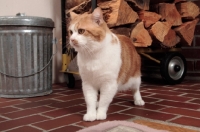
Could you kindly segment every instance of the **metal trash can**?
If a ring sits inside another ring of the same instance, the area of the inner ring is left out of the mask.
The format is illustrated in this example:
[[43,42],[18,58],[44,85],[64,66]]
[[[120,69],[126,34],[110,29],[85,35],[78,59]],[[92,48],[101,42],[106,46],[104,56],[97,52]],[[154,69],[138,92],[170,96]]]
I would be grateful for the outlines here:
[[50,94],[52,91],[52,44],[54,23],[50,18],[36,17],[26,16],[22,14],[18,14],[17,16],[11,17],[0,17],[0,97],[11,98],[19,98],[40,96]]

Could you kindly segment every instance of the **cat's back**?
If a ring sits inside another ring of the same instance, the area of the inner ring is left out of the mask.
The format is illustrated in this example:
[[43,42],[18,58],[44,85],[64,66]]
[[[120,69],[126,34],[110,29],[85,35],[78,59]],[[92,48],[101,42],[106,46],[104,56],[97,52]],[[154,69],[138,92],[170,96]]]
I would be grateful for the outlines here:
[[122,49],[123,52],[124,50],[128,52],[128,53],[132,53],[131,54],[127,54],[127,55],[131,55],[130,56],[138,54],[134,45],[131,40],[131,39],[124,35],[116,35],[118,38],[120,42]]
[[129,79],[129,78],[133,77],[137,77],[141,76],[141,70],[140,72],[141,66],[141,60],[139,55],[136,50],[136,49],[131,40],[131,39],[123,35],[117,35],[118,38],[121,46],[121,55],[122,63],[119,74],[118,81],[120,81],[122,83],[126,83]]

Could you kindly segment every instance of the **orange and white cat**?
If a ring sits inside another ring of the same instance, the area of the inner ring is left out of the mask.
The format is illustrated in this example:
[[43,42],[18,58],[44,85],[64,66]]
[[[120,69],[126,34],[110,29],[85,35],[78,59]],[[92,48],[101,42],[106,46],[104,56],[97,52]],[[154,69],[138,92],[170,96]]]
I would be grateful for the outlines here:
[[[103,18],[102,12],[100,8],[96,8],[91,14],[87,14],[87,13],[80,15],[71,12],[71,21],[69,27],[70,45],[78,52],[77,56],[77,60],[80,74],[82,81],[82,87],[87,107],[87,111],[83,118],[86,121],[102,120],[106,119],[107,115],[107,111],[109,106],[113,99],[117,91],[124,90],[133,89],[133,97],[135,105],[139,105],[141,106],[145,104],[140,94],[141,74],[140,67],[141,69],[141,62],[140,57],[136,51],[131,41],[128,37],[120,35],[116,35],[111,32]],[[98,99],[98,91],[100,91],[99,101]]]

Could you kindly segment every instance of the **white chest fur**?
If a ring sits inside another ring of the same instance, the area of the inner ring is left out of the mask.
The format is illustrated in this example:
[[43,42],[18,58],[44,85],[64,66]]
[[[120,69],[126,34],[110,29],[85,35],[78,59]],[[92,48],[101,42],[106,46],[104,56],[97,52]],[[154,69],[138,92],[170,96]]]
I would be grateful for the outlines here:
[[78,53],[78,61],[79,71],[83,80],[93,84],[100,84],[110,80],[117,80],[119,71],[121,66],[122,61],[121,60],[121,47],[118,40],[117,43],[112,43],[112,37],[111,35],[107,37],[103,42],[99,43],[99,45],[103,45],[97,52],[87,53]]

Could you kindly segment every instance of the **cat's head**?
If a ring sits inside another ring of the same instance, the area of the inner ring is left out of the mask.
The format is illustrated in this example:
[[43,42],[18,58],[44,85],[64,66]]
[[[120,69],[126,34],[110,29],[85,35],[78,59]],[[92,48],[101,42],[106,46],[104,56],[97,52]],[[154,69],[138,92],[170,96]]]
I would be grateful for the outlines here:
[[70,14],[71,20],[68,28],[69,36],[69,41],[71,46],[75,48],[76,51],[81,52],[93,52],[101,48],[102,46],[101,42],[105,39],[106,34],[109,30],[107,26],[107,25],[103,19],[103,15],[101,10],[100,8],[96,8],[91,14],[86,13],[79,15],[72,12]]

